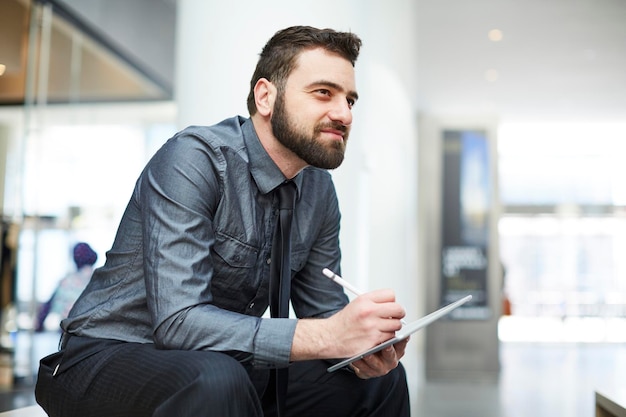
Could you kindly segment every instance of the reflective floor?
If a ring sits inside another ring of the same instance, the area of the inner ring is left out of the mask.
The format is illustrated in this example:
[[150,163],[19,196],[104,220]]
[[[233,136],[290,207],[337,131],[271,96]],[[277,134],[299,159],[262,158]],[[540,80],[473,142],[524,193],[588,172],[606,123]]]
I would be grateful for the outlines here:
[[466,381],[462,382],[426,382],[419,389],[415,399],[414,416],[445,417],[546,417],[550,416],[569,417],[591,417],[595,415],[595,390],[610,391],[626,387],[626,344],[550,344],[512,343],[501,343],[501,374],[498,382],[491,383]]
[[[413,416],[442,417],[594,417],[594,390],[612,390],[626,387],[626,345],[618,343],[593,344],[575,343],[534,343],[506,342],[501,344],[501,372],[499,380],[493,383],[470,381],[426,381],[412,394]],[[34,378],[22,377],[17,380],[14,389],[10,391],[0,391],[0,411],[35,404],[33,389]],[[19,366],[36,366],[34,361],[26,365],[28,352],[36,358],[56,349],[57,334],[38,334],[32,346],[22,341],[22,348],[16,357]]]

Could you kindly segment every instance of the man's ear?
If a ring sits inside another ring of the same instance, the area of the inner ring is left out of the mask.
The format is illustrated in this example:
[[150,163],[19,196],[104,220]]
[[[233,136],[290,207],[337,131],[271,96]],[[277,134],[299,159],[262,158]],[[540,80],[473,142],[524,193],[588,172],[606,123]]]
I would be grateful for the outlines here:
[[255,85],[254,90],[254,94],[257,111],[260,115],[265,116],[270,116],[273,111],[273,108],[277,93],[277,90],[273,83],[268,80],[264,78],[260,78]]

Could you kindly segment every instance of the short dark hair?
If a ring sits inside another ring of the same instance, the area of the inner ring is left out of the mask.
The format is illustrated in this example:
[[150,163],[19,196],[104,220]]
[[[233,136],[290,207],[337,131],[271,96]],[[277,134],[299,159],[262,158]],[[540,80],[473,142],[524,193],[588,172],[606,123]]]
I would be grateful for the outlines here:
[[276,85],[279,92],[283,91],[287,78],[295,67],[296,59],[302,51],[320,47],[330,52],[336,53],[350,62],[354,66],[359,54],[362,42],[358,36],[349,32],[340,32],[330,29],[320,29],[308,26],[294,26],[279,31],[268,41],[262,51],[254,73],[250,82],[250,89],[247,101],[248,110],[251,116],[257,112],[254,95],[254,87],[259,79],[265,78]]
[[93,265],[97,260],[97,253],[92,249],[90,245],[84,242],[79,242],[74,246],[73,251],[73,258],[76,265],[77,269],[79,269],[86,265]]

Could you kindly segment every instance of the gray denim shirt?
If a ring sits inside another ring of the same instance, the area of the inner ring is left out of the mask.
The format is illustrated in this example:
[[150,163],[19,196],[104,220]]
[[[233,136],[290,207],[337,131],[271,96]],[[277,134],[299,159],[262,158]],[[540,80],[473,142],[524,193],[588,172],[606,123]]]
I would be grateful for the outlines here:
[[[277,202],[273,190],[286,179],[263,148],[249,119],[235,117],[210,127],[189,127],[168,140],[149,162],[140,176],[122,219],[112,247],[107,253],[105,265],[95,271],[89,285],[75,304],[68,318],[62,321],[62,329],[73,335],[153,344],[162,349],[211,350],[233,353],[242,360],[249,360],[257,367],[282,367],[288,364],[297,319],[273,319],[261,317],[268,306],[268,278],[272,236],[277,218]],[[298,191],[292,231],[292,305],[297,317],[329,317],[349,302],[342,289],[322,275],[322,268],[327,267],[339,271],[340,258],[339,239],[340,215],[336,193],[330,174],[325,170],[307,167],[294,178]]]

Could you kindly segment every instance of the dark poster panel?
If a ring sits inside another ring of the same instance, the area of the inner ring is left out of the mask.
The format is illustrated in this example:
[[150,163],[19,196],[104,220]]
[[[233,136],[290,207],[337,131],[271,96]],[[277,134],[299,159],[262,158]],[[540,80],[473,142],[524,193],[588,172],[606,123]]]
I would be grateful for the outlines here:
[[489,144],[485,132],[460,130],[443,132],[443,212],[442,235],[441,304],[448,304],[470,293],[474,297],[471,302],[454,311],[449,317],[455,319],[488,319],[491,315],[488,303],[489,212],[491,188],[491,177],[489,159]]

